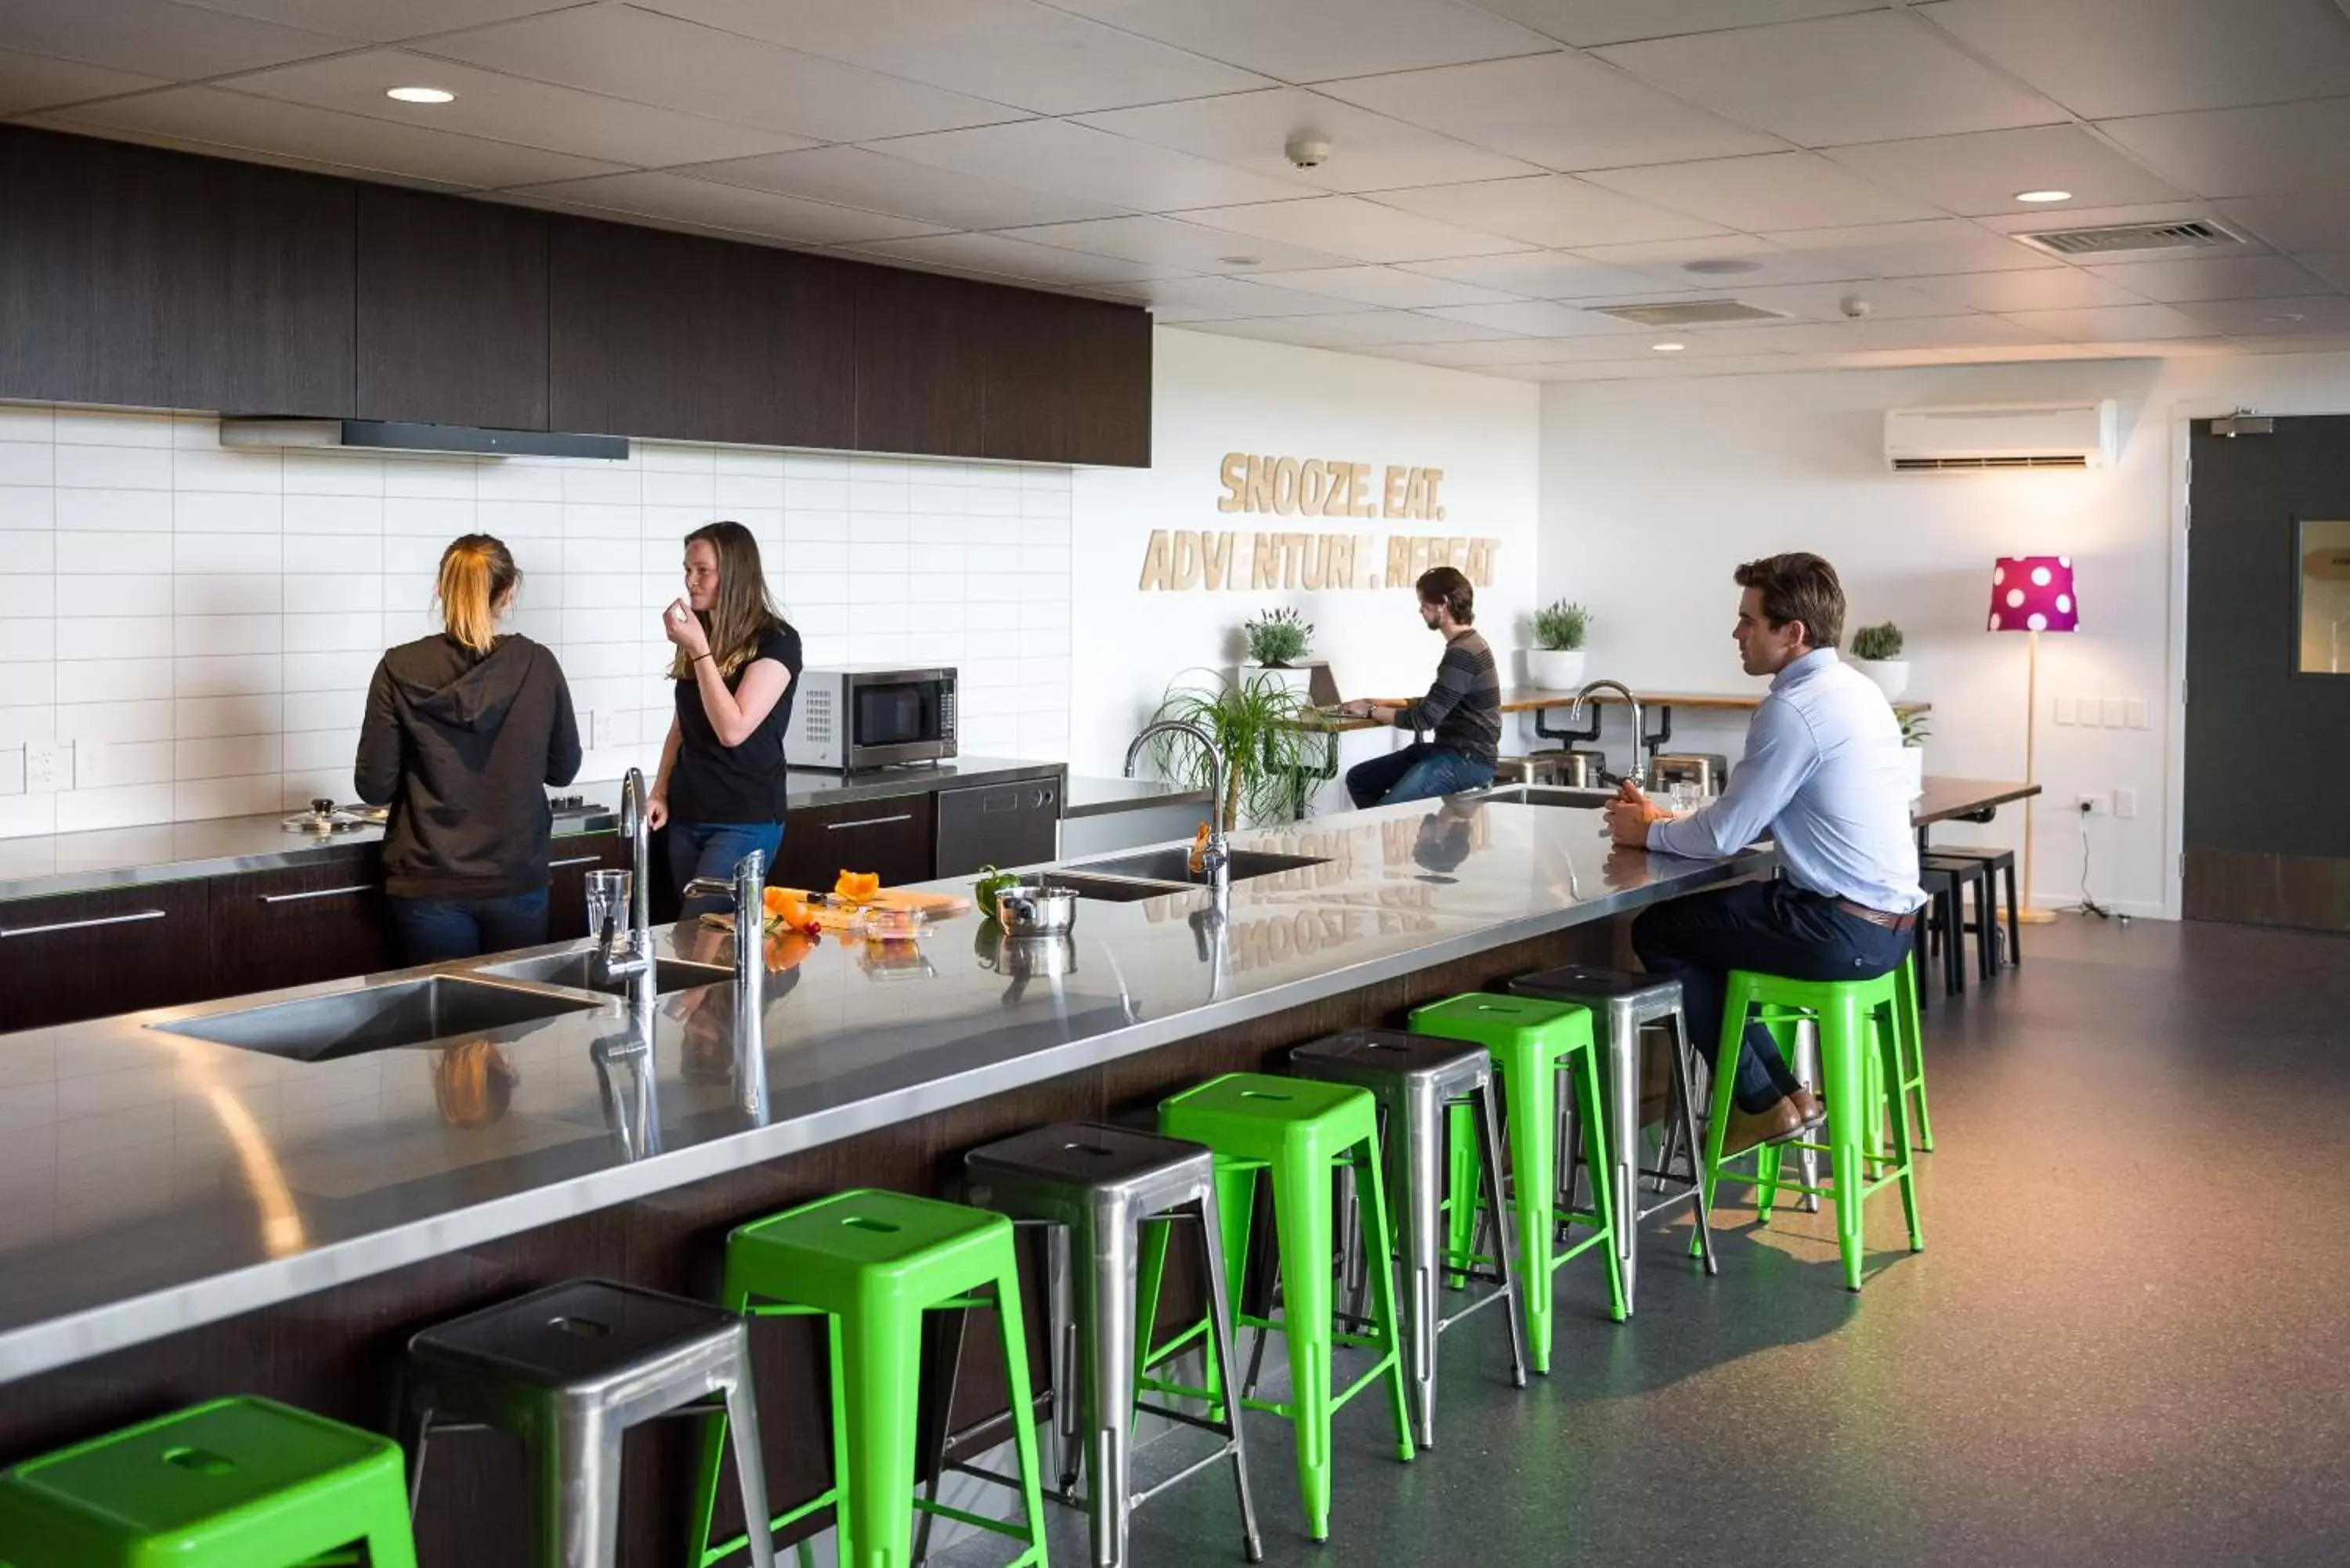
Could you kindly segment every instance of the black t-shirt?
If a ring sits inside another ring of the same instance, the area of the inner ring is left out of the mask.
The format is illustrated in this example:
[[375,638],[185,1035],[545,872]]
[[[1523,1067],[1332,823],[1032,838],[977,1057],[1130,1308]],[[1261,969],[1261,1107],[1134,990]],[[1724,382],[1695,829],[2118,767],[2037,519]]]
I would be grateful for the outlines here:
[[734,691],[752,662],[766,659],[785,665],[792,680],[754,733],[736,747],[723,747],[706,712],[696,681],[691,678],[676,681],[676,711],[682,742],[669,788],[670,813],[676,821],[690,823],[758,823],[781,821],[785,812],[786,785],[784,741],[804,663],[800,636],[789,624],[779,623],[762,634],[754,654],[724,683]]

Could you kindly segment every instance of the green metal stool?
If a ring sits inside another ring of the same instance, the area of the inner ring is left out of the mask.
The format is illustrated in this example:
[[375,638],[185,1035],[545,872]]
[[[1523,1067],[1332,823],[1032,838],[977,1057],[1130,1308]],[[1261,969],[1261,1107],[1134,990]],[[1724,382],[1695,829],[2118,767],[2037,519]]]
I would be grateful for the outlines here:
[[[1287,1404],[1241,1397],[1242,1407],[1284,1417],[1294,1424],[1302,1501],[1313,1539],[1327,1540],[1332,1494],[1331,1431],[1336,1411],[1373,1383],[1385,1383],[1390,1396],[1400,1460],[1414,1458],[1401,1360],[1392,1243],[1381,1165],[1376,1103],[1369,1092],[1343,1085],[1263,1075],[1232,1073],[1162,1101],[1159,1127],[1164,1135],[1204,1145],[1213,1151],[1222,1233],[1230,1281],[1244,1279],[1250,1221],[1259,1172],[1270,1178],[1284,1314],[1278,1322],[1235,1311],[1235,1324],[1284,1334],[1289,1354],[1292,1395]],[[1360,1225],[1371,1291],[1371,1317],[1337,1330],[1333,1283],[1335,1172],[1351,1168],[1363,1197]],[[1154,1324],[1165,1246],[1163,1230],[1143,1258],[1140,1323]],[[1374,1364],[1344,1391],[1333,1394],[1335,1345],[1371,1349]],[[1206,1332],[1203,1323],[1151,1349],[1143,1359],[1147,1370]],[[1170,1392],[1202,1393],[1146,1379],[1146,1385]],[[1211,1401],[1229,1393],[1205,1390]]]
[[1919,1151],[1931,1152],[1934,1147],[1923,1060],[1920,994],[1917,971],[1917,957],[1913,950],[1908,961],[1896,971],[1898,1039],[1901,1060],[1898,1078],[1903,1093],[1915,1098],[1915,1145]]
[[388,1438],[269,1400],[239,1397],[203,1404],[36,1459],[0,1473],[0,1553],[29,1568],[272,1568],[364,1560],[370,1568],[415,1568],[402,1451]]
[[[1006,1568],[1046,1563],[1045,1522],[1013,1226],[1003,1215],[920,1197],[879,1190],[851,1190],[739,1227],[728,1236],[723,1304],[750,1316],[825,1315],[827,1323],[836,1489],[770,1521],[778,1531],[829,1504],[838,1503],[839,1563],[846,1568],[904,1568],[911,1563],[915,1510],[993,1532],[1026,1543]],[[915,1496],[923,1314],[991,1304],[995,1307],[1001,1328],[1024,1520],[1015,1526]],[[705,1427],[694,1514],[697,1546],[708,1540],[724,1434],[723,1417]],[[711,1545],[699,1555],[703,1568],[743,1545],[742,1538]]]
[[[1862,1288],[1864,1200],[1890,1182],[1899,1183],[1911,1251],[1923,1250],[1901,1038],[1912,1015],[1903,1002],[1902,968],[1874,980],[1847,981],[1805,981],[1735,970],[1727,976],[1722,1030],[1718,1045],[1704,1175],[1709,1204],[1722,1176],[1741,1177],[1729,1161],[1755,1157],[1759,1218],[1767,1224],[1773,1199],[1782,1190],[1835,1198],[1840,1255],[1848,1290]],[[1760,1009],[1775,1027],[1806,1017],[1818,1028],[1821,1087],[1827,1120],[1827,1143],[1792,1139],[1724,1158],[1722,1150],[1740,1052],[1750,1012]],[[1782,1179],[1783,1155],[1789,1150],[1830,1156],[1830,1187]],[[1890,1116],[1889,1143],[1880,1129]]]
[[[1411,1031],[1485,1044],[1501,1076],[1519,1253],[1518,1281],[1524,1294],[1524,1314],[1534,1367],[1540,1374],[1551,1369],[1555,1270],[1589,1248],[1603,1252],[1613,1321],[1625,1321],[1627,1305],[1616,1236],[1606,1127],[1591,1014],[1580,1004],[1524,996],[1471,992],[1422,1006],[1409,1014]],[[1592,1210],[1562,1210],[1557,1200],[1558,1074],[1568,1073],[1593,1182]],[[1455,1180],[1474,1181],[1476,1152],[1456,1145]],[[1592,1233],[1561,1249],[1556,1242],[1559,1226],[1573,1220],[1594,1226]]]

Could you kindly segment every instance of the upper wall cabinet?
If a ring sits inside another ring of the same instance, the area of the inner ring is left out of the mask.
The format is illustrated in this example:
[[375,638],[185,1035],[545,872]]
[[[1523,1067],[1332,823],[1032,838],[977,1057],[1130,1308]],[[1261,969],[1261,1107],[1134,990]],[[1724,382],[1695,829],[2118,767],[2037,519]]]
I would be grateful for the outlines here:
[[0,128],[0,396],[256,413],[339,415],[350,411],[353,392],[354,184],[264,166],[10,128]]
[[356,413],[360,419],[445,423],[522,430],[549,430],[548,358],[548,218],[538,212],[379,185],[357,187]]
[[984,455],[997,459],[1148,467],[1150,454],[1151,327],[1149,316],[1138,308],[1021,290],[998,289],[986,318]]
[[847,267],[823,258],[588,220],[556,219],[550,230],[550,419],[559,430],[748,443],[845,448],[853,444],[854,305]]
[[984,348],[990,337],[984,313],[1000,307],[1001,296],[1014,293],[951,277],[872,266],[859,269],[857,295],[856,376],[856,447],[863,451],[975,457],[983,456]]

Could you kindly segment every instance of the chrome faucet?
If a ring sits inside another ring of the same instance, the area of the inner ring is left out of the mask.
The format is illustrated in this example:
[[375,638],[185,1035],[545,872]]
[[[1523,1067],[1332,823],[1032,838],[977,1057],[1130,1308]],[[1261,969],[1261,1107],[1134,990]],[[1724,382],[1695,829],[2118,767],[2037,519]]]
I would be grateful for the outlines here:
[[1632,728],[1630,756],[1631,769],[1624,780],[1643,790],[1647,785],[1647,769],[1640,757],[1645,735],[1643,712],[1639,700],[1623,682],[1608,679],[1596,679],[1586,683],[1577,692],[1569,717],[1570,723],[1579,723],[1583,719],[1588,699],[1596,691],[1611,690],[1620,695],[1629,708]]
[[738,975],[764,971],[764,894],[767,864],[764,851],[754,849],[738,860],[732,879],[701,876],[690,879],[681,891],[681,901],[716,896],[730,898],[733,902],[734,963]]
[[1221,894],[1228,889],[1230,853],[1222,815],[1228,763],[1213,736],[1201,725],[1189,721],[1161,720],[1147,725],[1131,742],[1124,762],[1124,777],[1133,778],[1141,752],[1153,736],[1163,732],[1189,735],[1206,752],[1210,762],[1211,810],[1208,842],[1201,859],[1210,885]]
[[733,902],[734,967],[733,1077],[737,1107],[753,1125],[765,1125],[769,1113],[764,1044],[764,898],[767,857],[754,848],[737,861],[731,879],[702,877],[691,878],[681,891],[681,898],[730,896]]
[[630,767],[623,777],[619,829],[631,846],[631,887],[628,929],[624,941],[618,929],[618,910],[608,905],[589,968],[600,985],[650,972],[653,964],[650,929],[650,828],[647,824],[645,780],[640,769]]

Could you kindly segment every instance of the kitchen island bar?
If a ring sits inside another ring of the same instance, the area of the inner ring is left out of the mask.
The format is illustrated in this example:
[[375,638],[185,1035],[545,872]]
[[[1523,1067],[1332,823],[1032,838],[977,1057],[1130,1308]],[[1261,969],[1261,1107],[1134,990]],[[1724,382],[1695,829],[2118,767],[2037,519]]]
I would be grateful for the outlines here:
[[[402,1344],[414,1330],[557,1279],[593,1274],[707,1297],[728,1228],[850,1185],[939,1192],[970,1147],[1058,1119],[1146,1115],[1160,1096],[1221,1071],[1279,1067],[1289,1046],[1349,1024],[1398,1023],[1411,1005],[1548,964],[1618,957],[1622,916],[1648,903],[1767,868],[1767,854],[1700,864],[1611,848],[1589,809],[1463,799],[1376,809],[1298,830],[1241,835],[1243,846],[1307,857],[1312,863],[1235,884],[1221,915],[1205,890],[1173,890],[1124,903],[1084,899],[1071,945],[1046,964],[1007,950],[974,914],[935,922],[917,943],[771,942],[764,1014],[765,1096],[746,1109],[733,1083],[732,981],[659,999],[647,1057],[619,1048],[642,1033],[618,1002],[594,1000],[546,1020],[484,1029],[457,1044],[300,1061],[153,1026],[234,1033],[220,1022],[264,999],[177,1008],[0,1036],[1,1161],[14,1194],[0,1228],[0,1463],[212,1395],[253,1391],[381,1428]],[[426,1563],[511,1563],[527,1554],[519,1457],[502,1442],[460,1440],[435,1453],[420,1528]],[[821,1347],[804,1322],[756,1324],[770,1498],[787,1509],[825,1485]],[[625,1562],[669,1560],[684,1534],[686,1431],[630,1439]],[[713,930],[661,932],[665,956],[724,963],[730,940]],[[1001,1403],[991,1368],[974,1355],[958,1404],[958,1427]],[[269,1002],[338,995],[392,976],[283,992]]]

